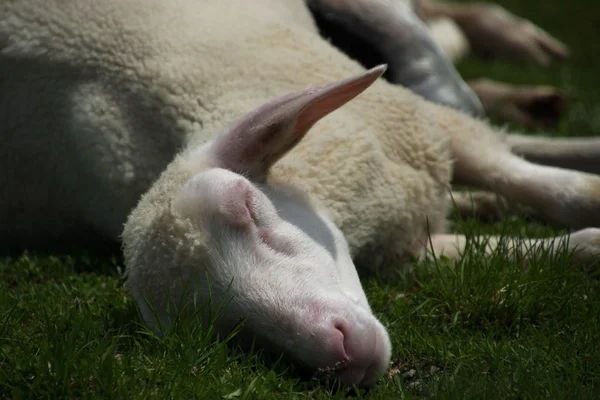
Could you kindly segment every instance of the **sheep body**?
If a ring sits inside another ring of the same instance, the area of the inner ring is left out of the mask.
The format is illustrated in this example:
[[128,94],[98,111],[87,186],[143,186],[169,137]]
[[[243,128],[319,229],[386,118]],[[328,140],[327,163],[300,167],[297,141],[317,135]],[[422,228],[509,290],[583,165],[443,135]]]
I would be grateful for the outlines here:
[[[44,232],[53,236],[68,228],[75,230],[88,226],[112,238],[118,238],[127,214],[180,148],[194,146],[212,138],[228,123],[269,99],[296,89],[343,78],[361,71],[361,67],[321,40],[303,2],[260,1],[250,20],[243,4],[183,1],[171,6],[154,1],[60,3],[35,1],[9,2],[2,6],[1,32],[9,38],[2,51],[4,64],[13,68],[3,81],[4,110],[16,109],[15,98],[23,111],[3,113],[3,135],[11,135],[2,150],[3,170],[16,172],[3,177],[5,194],[3,236],[15,234],[15,229],[23,229],[22,235]],[[424,232],[423,215],[430,215],[430,225],[440,226],[447,207],[443,199],[451,171],[448,137],[436,124],[435,116],[428,114],[429,105],[406,90],[379,81],[376,88],[314,127],[302,143],[279,164],[273,173],[274,179],[283,179],[316,196],[348,237],[354,255],[366,246],[390,250],[393,257],[403,254]],[[375,235],[401,232],[407,243],[378,243]],[[17,172],[15,154],[39,168]],[[41,71],[34,66],[43,59],[52,66]],[[59,22],[63,32],[51,32],[48,27]],[[373,216],[376,203],[385,215]],[[393,224],[392,209],[402,213]],[[398,207],[398,201],[419,206]],[[13,212],[24,202],[23,214]],[[78,19],[90,21],[90,25],[78,23]],[[365,175],[356,180],[357,170]],[[25,187],[19,183],[24,181],[33,183]]]
[[[0,212],[0,237],[27,241],[33,233],[45,238],[91,229],[110,239],[123,239],[128,284],[148,325],[160,330],[172,323],[168,295],[190,306],[214,293],[222,298],[230,287],[233,303],[217,331],[224,334],[243,317],[254,335],[319,371],[335,369],[344,383],[370,386],[387,367],[392,350],[386,330],[372,314],[354,265],[366,269],[384,268],[424,253],[428,235],[447,252],[456,238],[442,235],[450,202],[448,191],[452,175],[479,186],[494,187],[503,195],[539,207],[559,222],[596,223],[600,180],[592,175],[531,165],[510,153],[504,134],[475,119],[427,101],[408,90],[379,79],[382,69],[367,71],[321,38],[303,0],[257,0],[248,8],[247,1],[149,0],[17,0],[0,2],[1,133],[5,144],[0,150]],[[294,148],[272,167],[267,179],[228,168],[224,159],[247,144],[254,146],[249,153],[262,155],[248,171]],[[286,137],[300,121],[317,122],[300,141]],[[595,243],[596,230],[577,235],[580,243]],[[276,112],[261,126],[264,104],[275,107]],[[252,207],[259,207],[269,221],[260,226]],[[288,147],[265,154],[261,151],[284,140]],[[248,128],[241,140],[234,136],[241,123]],[[270,137],[258,135],[270,126],[278,127]],[[336,109],[370,86],[355,99]]]

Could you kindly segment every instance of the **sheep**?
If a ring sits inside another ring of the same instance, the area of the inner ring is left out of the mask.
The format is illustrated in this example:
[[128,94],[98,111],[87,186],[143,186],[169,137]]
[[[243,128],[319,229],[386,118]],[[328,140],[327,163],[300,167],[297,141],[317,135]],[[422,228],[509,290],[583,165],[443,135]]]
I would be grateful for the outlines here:
[[[453,63],[457,63],[472,50],[478,55],[519,62],[529,61],[546,68],[553,60],[564,60],[570,55],[567,46],[531,22],[512,14],[499,5],[491,3],[450,3],[433,0],[415,0],[415,11],[427,24],[432,38]],[[556,129],[560,116],[568,109],[568,99],[559,89],[549,86],[511,85],[486,79],[474,79],[466,82],[480,100],[483,108],[488,115],[493,115],[507,121],[515,122],[531,129]]]
[[532,61],[541,66],[547,66],[551,60],[564,60],[570,53],[565,45],[528,21],[513,15],[498,5],[488,3],[468,4],[441,2],[430,0],[397,0],[391,2],[387,0],[307,0],[322,35],[369,69],[383,62],[390,64],[385,76],[390,81],[407,87],[431,101],[450,106],[476,116],[490,115],[534,129],[545,128],[556,128],[560,117],[568,107],[567,97],[558,89],[546,86],[511,85],[486,79],[472,79],[466,83],[452,65],[466,56],[472,48],[476,54],[516,61]]
[[[338,44],[347,49],[349,54],[359,59],[372,58],[380,58],[372,55],[364,56],[372,48],[381,55],[389,66],[386,77],[391,82],[403,85],[433,102],[450,106],[476,116],[484,116],[483,107],[475,94],[462,79],[440,46],[435,42],[430,30],[425,23],[415,12],[415,5],[412,0],[391,1],[387,0],[368,1],[364,0],[306,0],[309,9],[314,13],[325,36],[329,36],[336,42],[340,42],[336,30],[343,29],[342,38],[347,39],[347,31],[351,32],[355,37],[347,43]],[[366,44],[357,47],[362,41]]]
[[[357,273],[405,263],[414,257],[460,257],[466,237],[444,232],[451,201],[448,191],[452,180],[489,190],[513,201],[534,207],[548,219],[579,230],[570,236],[567,248],[577,250],[573,259],[592,263],[600,249],[600,183],[600,176],[574,170],[579,159],[556,156],[567,163],[563,168],[534,164],[511,152],[511,137],[484,121],[427,100],[405,88],[379,79],[386,66],[365,69],[322,38],[304,1],[255,0],[249,8],[246,0],[9,0],[0,3],[0,126],[3,143],[0,150],[0,237],[30,244],[34,235],[44,240],[92,230],[105,238],[122,239],[127,283],[147,325],[161,333],[169,329],[178,312],[189,313],[210,299],[226,306],[215,331],[223,335],[243,320],[239,341],[255,339],[260,346],[286,354],[319,377],[332,377],[347,385],[372,386],[387,369],[392,350],[387,330],[372,313]],[[514,242],[515,246],[537,246],[565,240],[567,236]],[[498,240],[491,238],[486,251],[492,251]],[[568,156],[578,146],[565,143]],[[598,142],[590,138],[588,147],[598,149]]]
[[554,60],[563,60],[568,57],[569,53],[567,46],[539,27],[535,26],[532,22],[513,15],[501,6],[491,3],[452,3],[435,0],[415,0],[414,9],[416,14],[427,22],[435,41],[441,46],[452,61],[456,62],[467,55],[471,48],[475,53],[488,57],[497,57],[521,62],[529,60],[541,66],[547,66]]

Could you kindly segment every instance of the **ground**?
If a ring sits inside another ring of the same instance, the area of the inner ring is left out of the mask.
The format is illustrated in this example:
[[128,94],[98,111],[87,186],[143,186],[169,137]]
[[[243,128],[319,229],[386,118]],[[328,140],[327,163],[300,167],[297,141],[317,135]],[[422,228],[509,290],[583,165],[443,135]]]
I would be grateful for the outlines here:
[[[84,249],[68,254],[23,253],[0,256],[0,398],[189,398],[226,399],[357,398],[380,399],[432,397],[439,398],[594,398],[600,396],[600,266],[586,270],[572,265],[568,256],[553,257],[542,251],[528,266],[502,251],[488,259],[482,258],[475,243],[461,263],[449,267],[447,260],[417,266],[415,274],[393,283],[372,276],[363,283],[376,313],[390,331],[394,349],[393,364],[379,386],[367,392],[361,390],[339,391],[303,382],[284,364],[268,364],[256,355],[234,351],[229,354],[225,343],[213,344],[206,330],[191,330],[184,323],[164,338],[156,338],[144,328],[128,293],[122,287],[122,262],[118,257],[96,256]],[[554,135],[600,135],[600,43],[596,40],[600,13],[595,0],[527,2],[520,0],[501,0],[502,5],[544,27],[569,45],[573,54],[568,61],[545,70],[531,66],[517,66],[499,62],[491,63],[470,58],[458,66],[466,78],[484,76],[515,83],[553,84],[569,92],[573,98],[570,111]],[[492,225],[470,220],[456,221],[457,231],[537,235],[557,233],[553,229],[513,217]]]

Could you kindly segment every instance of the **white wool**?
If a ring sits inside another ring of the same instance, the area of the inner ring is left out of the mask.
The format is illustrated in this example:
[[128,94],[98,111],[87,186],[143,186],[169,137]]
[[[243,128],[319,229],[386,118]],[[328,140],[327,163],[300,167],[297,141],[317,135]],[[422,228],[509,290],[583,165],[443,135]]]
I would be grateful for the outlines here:
[[[233,291],[246,297],[234,303],[231,317],[254,318],[254,330],[285,332],[285,293],[301,295],[312,291],[309,278],[299,276],[282,261],[263,266],[271,275],[261,275],[252,257],[244,258],[244,245],[229,246],[227,241],[244,243],[234,232],[182,215],[172,204],[187,182],[210,167],[196,150],[254,108],[286,93],[347,78],[364,69],[321,38],[302,0],[214,0],[21,0],[0,2],[0,128],[4,142],[0,150],[0,236],[40,234],[50,236],[90,228],[110,238],[118,239],[126,222],[123,238],[128,281],[149,325],[152,318],[143,298],[151,299],[163,323],[169,324],[165,293],[185,295],[180,279],[190,279],[202,298],[207,298],[207,274],[221,290],[237,275],[246,277]],[[449,109],[429,103],[409,91],[380,79],[355,99],[317,123],[300,143],[273,167],[265,194],[286,213],[285,198],[275,194],[284,187],[294,187],[289,196],[297,202],[286,221],[294,221],[293,212],[311,219],[332,239],[330,248],[314,246],[304,252],[314,263],[303,265],[307,274],[341,287],[338,294],[315,288],[310,298],[343,307],[355,307],[355,314],[345,316],[359,325],[366,320],[378,339],[378,372],[384,371],[389,357],[389,338],[372,316],[351,260],[360,268],[372,269],[392,266],[420,253],[428,233],[442,232],[449,207],[448,192],[452,171],[452,148],[467,167],[475,148],[503,147],[503,138],[486,124]],[[311,235],[285,223],[285,234],[311,243]],[[315,342],[289,343],[278,337],[280,347],[312,349]],[[341,271],[310,269],[321,262]],[[216,179],[234,179],[223,172]],[[349,381],[364,379],[349,374]],[[299,305],[296,317],[306,311]],[[227,264],[232,258],[241,265]]]

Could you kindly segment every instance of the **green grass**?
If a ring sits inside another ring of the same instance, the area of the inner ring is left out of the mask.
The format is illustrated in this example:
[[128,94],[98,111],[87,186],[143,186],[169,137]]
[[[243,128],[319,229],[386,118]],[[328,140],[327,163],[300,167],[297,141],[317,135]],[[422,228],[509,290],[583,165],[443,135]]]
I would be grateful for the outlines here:
[[[461,262],[449,269],[446,261],[418,266],[413,274],[392,283],[375,277],[364,279],[364,286],[376,313],[389,330],[394,348],[392,367],[379,386],[370,391],[338,391],[301,381],[287,364],[267,362],[257,354],[243,353],[222,343],[212,343],[206,330],[192,327],[193,321],[183,321],[161,339],[146,330],[128,293],[122,288],[120,258],[89,255],[82,251],[69,255],[19,254],[0,258],[0,398],[162,398],[255,399],[328,398],[365,397],[370,399],[439,398],[528,398],[575,399],[600,398],[600,274],[571,266],[568,256],[552,256],[541,252],[528,267],[503,251],[483,259],[475,242]],[[573,55],[568,62],[546,70],[469,59],[459,67],[466,77],[487,76],[506,82],[552,84],[567,90],[574,96],[573,106],[556,134],[592,135],[600,133],[600,43],[596,40],[600,13],[595,0],[581,0],[568,6],[561,0],[538,2],[503,0],[502,4],[546,28],[570,45]],[[472,220],[457,222],[457,230],[468,233],[490,232],[529,235],[554,234],[552,229],[513,218],[488,226]]]

